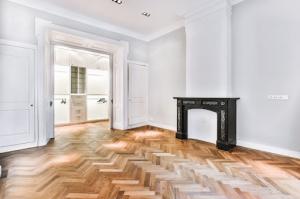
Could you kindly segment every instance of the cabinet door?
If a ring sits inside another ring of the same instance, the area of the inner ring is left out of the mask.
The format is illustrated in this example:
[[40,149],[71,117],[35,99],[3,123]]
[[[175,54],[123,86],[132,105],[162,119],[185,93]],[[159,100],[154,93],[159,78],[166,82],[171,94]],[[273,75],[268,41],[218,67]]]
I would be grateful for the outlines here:
[[[109,115],[108,114],[109,110],[108,101],[108,96],[104,96],[98,95],[100,96],[88,96],[87,99],[87,114],[88,120],[105,120],[109,119]],[[101,101],[100,99],[105,99],[105,103],[104,100]]]
[[107,57],[99,56],[97,60],[94,64],[94,68],[95,68],[108,71],[110,66],[110,62],[109,57]]
[[54,101],[55,101],[54,106],[55,104],[55,124],[66,124],[70,122],[70,99],[69,95],[56,95]]
[[54,52],[54,61],[55,59],[54,63],[55,65],[70,66],[70,52],[69,50],[57,47],[54,50],[55,54]]
[[66,95],[70,93],[70,67],[68,66],[55,65],[55,73],[54,77],[55,81],[54,89],[55,91],[54,90],[55,95]]
[[87,63],[85,62],[87,61],[86,58],[86,54],[81,52],[72,51],[71,53],[70,51],[70,64],[71,66],[86,67]]
[[88,69],[87,72],[87,94],[90,95],[108,95],[109,91],[109,75],[108,71],[94,70]]

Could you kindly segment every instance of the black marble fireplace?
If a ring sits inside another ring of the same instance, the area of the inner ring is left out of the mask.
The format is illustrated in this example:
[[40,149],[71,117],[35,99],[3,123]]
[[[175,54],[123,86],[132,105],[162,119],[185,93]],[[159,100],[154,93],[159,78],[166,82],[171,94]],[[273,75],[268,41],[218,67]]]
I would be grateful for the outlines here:
[[239,98],[198,98],[178,97],[174,97],[177,101],[177,132],[176,137],[179,139],[188,139],[188,110],[195,109],[203,109],[215,112],[217,113],[217,138],[216,145],[217,143],[217,148],[223,150],[228,151],[232,149],[236,146],[236,103]]

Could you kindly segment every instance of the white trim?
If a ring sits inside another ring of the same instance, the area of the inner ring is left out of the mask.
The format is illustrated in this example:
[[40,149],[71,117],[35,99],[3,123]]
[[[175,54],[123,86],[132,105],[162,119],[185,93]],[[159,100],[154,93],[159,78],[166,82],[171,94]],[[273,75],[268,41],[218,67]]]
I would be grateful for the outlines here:
[[[184,27],[184,20],[180,20],[172,24],[153,33],[148,34],[144,34],[136,32],[126,28],[115,25],[110,24],[103,21],[99,20],[79,14],[75,12],[49,4],[42,5],[37,3],[30,0],[8,0],[8,1],[27,7],[48,13],[54,15],[58,16],[74,21],[88,25],[108,31],[116,33],[125,35],[136,39],[148,42],[154,40],[163,36],[180,28]],[[209,1],[204,2],[202,6],[201,6],[195,10],[187,12],[183,16],[185,17],[193,15],[201,12],[204,16],[216,9],[220,3],[222,1],[223,3],[227,1],[234,6],[246,0],[209,0]]]
[[232,5],[236,5],[246,0],[230,0],[230,1]]
[[[300,159],[300,151],[295,151],[287,149],[271,146],[255,143],[248,142],[246,141],[238,140],[237,143],[238,146],[244,147],[248,149],[252,149],[257,150],[264,152],[267,152],[279,155],[291,157]],[[168,130],[171,130],[177,132],[176,127],[168,125],[161,124],[156,122],[148,122],[148,125],[151,126],[160,128]],[[205,141],[211,143],[215,143],[215,141],[209,140],[202,140],[200,141]]]
[[82,15],[80,15],[75,12],[62,8],[49,4],[45,5],[39,4],[35,2],[31,2],[30,0],[8,0],[8,1],[27,7],[42,11],[47,13],[65,18],[74,21],[89,25],[95,27],[110,31],[116,33],[122,34],[128,36],[141,40],[144,40],[145,36],[145,35],[135,32],[125,28],[109,24],[99,20],[93,19],[93,18]]
[[76,30],[53,24],[52,22],[38,18],[36,18],[36,34],[38,46],[37,55],[38,53],[38,84],[38,106],[39,110],[38,114],[39,122],[39,140],[38,145],[41,146],[46,145],[53,135],[53,129],[50,129],[47,118],[50,116],[49,109],[50,96],[52,91],[49,92],[50,78],[50,64],[46,52],[50,52],[51,44],[50,32],[59,32],[66,35],[71,35],[80,39],[84,38],[83,42],[78,44],[85,46],[87,42],[92,42],[93,45],[88,47],[92,49],[99,50],[97,45],[101,45],[105,46],[105,51],[114,54],[114,68],[115,80],[119,80],[121,86],[119,90],[114,90],[118,93],[114,95],[114,102],[119,104],[114,104],[118,109],[117,115],[114,120],[113,127],[122,130],[127,129],[127,88],[127,59],[129,51],[129,43],[125,41],[119,41],[97,36],[96,35]]
[[20,42],[8,40],[2,39],[0,39],[0,43],[4,45],[6,45],[18,47],[29,49],[37,50],[37,46],[32,44]]
[[250,149],[261,150],[259,151],[269,152],[275,154],[291,157],[295,158],[299,158],[300,160],[300,152],[282,148],[271,146],[255,143],[248,142],[246,141],[238,140],[237,143],[238,146],[245,147]]
[[130,125],[129,124],[128,129],[132,129],[146,126],[149,124],[147,122],[143,122],[145,123],[142,123],[134,125]]
[[181,20],[169,26],[158,31],[153,33],[146,36],[145,41],[149,42],[159,38],[163,36],[167,35],[167,34],[184,27],[185,23],[184,24],[184,20]]
[[37,147],[37,143],[36,142],[32,142],[32,143],[21,144],[19,145],[15,145],[3,147],[0,148],[0,153],[4,153],[14,151],[27,149]]
[[147,67],[149,67],[149,64],[147,63],[137,61],[127,60],[127,63],[130,64],[135,64]]
[[176,133],[177,129],[175,126],[162,124],[155,122],[152,121],[148,122],[148,125],[151,126],[164,129],[174,131],[175,131]]

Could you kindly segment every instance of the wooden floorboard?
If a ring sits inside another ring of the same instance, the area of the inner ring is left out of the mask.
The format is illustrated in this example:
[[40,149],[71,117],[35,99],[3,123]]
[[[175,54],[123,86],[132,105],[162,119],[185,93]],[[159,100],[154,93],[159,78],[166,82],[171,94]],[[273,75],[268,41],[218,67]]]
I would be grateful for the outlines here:
[[151,128],[137,129],[130,131],[113,131],[107,130],[108,124],[101,122],[56,128],[56,139],[47,146],[4,154],[0,154],[0,162],[6,174],[0,181],[0,198],[5,199],[99,199],[229,199],[287,199],[300,198],[300,160],[243,148],[238,148],[231,152],[218,151],[214,145],[194,140],[185,141],[177,140],[172,132]]

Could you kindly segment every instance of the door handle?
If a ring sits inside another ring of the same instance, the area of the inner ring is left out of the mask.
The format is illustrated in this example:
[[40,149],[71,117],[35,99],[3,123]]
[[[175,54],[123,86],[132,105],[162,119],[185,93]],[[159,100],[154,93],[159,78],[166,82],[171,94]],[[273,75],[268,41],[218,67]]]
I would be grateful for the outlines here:
[[104,103],[102,104],[107,103],[107,100],[105,98],[101,98],[96,102],[100,103]]
[[61,102],[61,104],[67,104],[67,103],[66,99],[62,99]]
[[53,105],[53,101],[50,101],[50,107],[54,106]]

